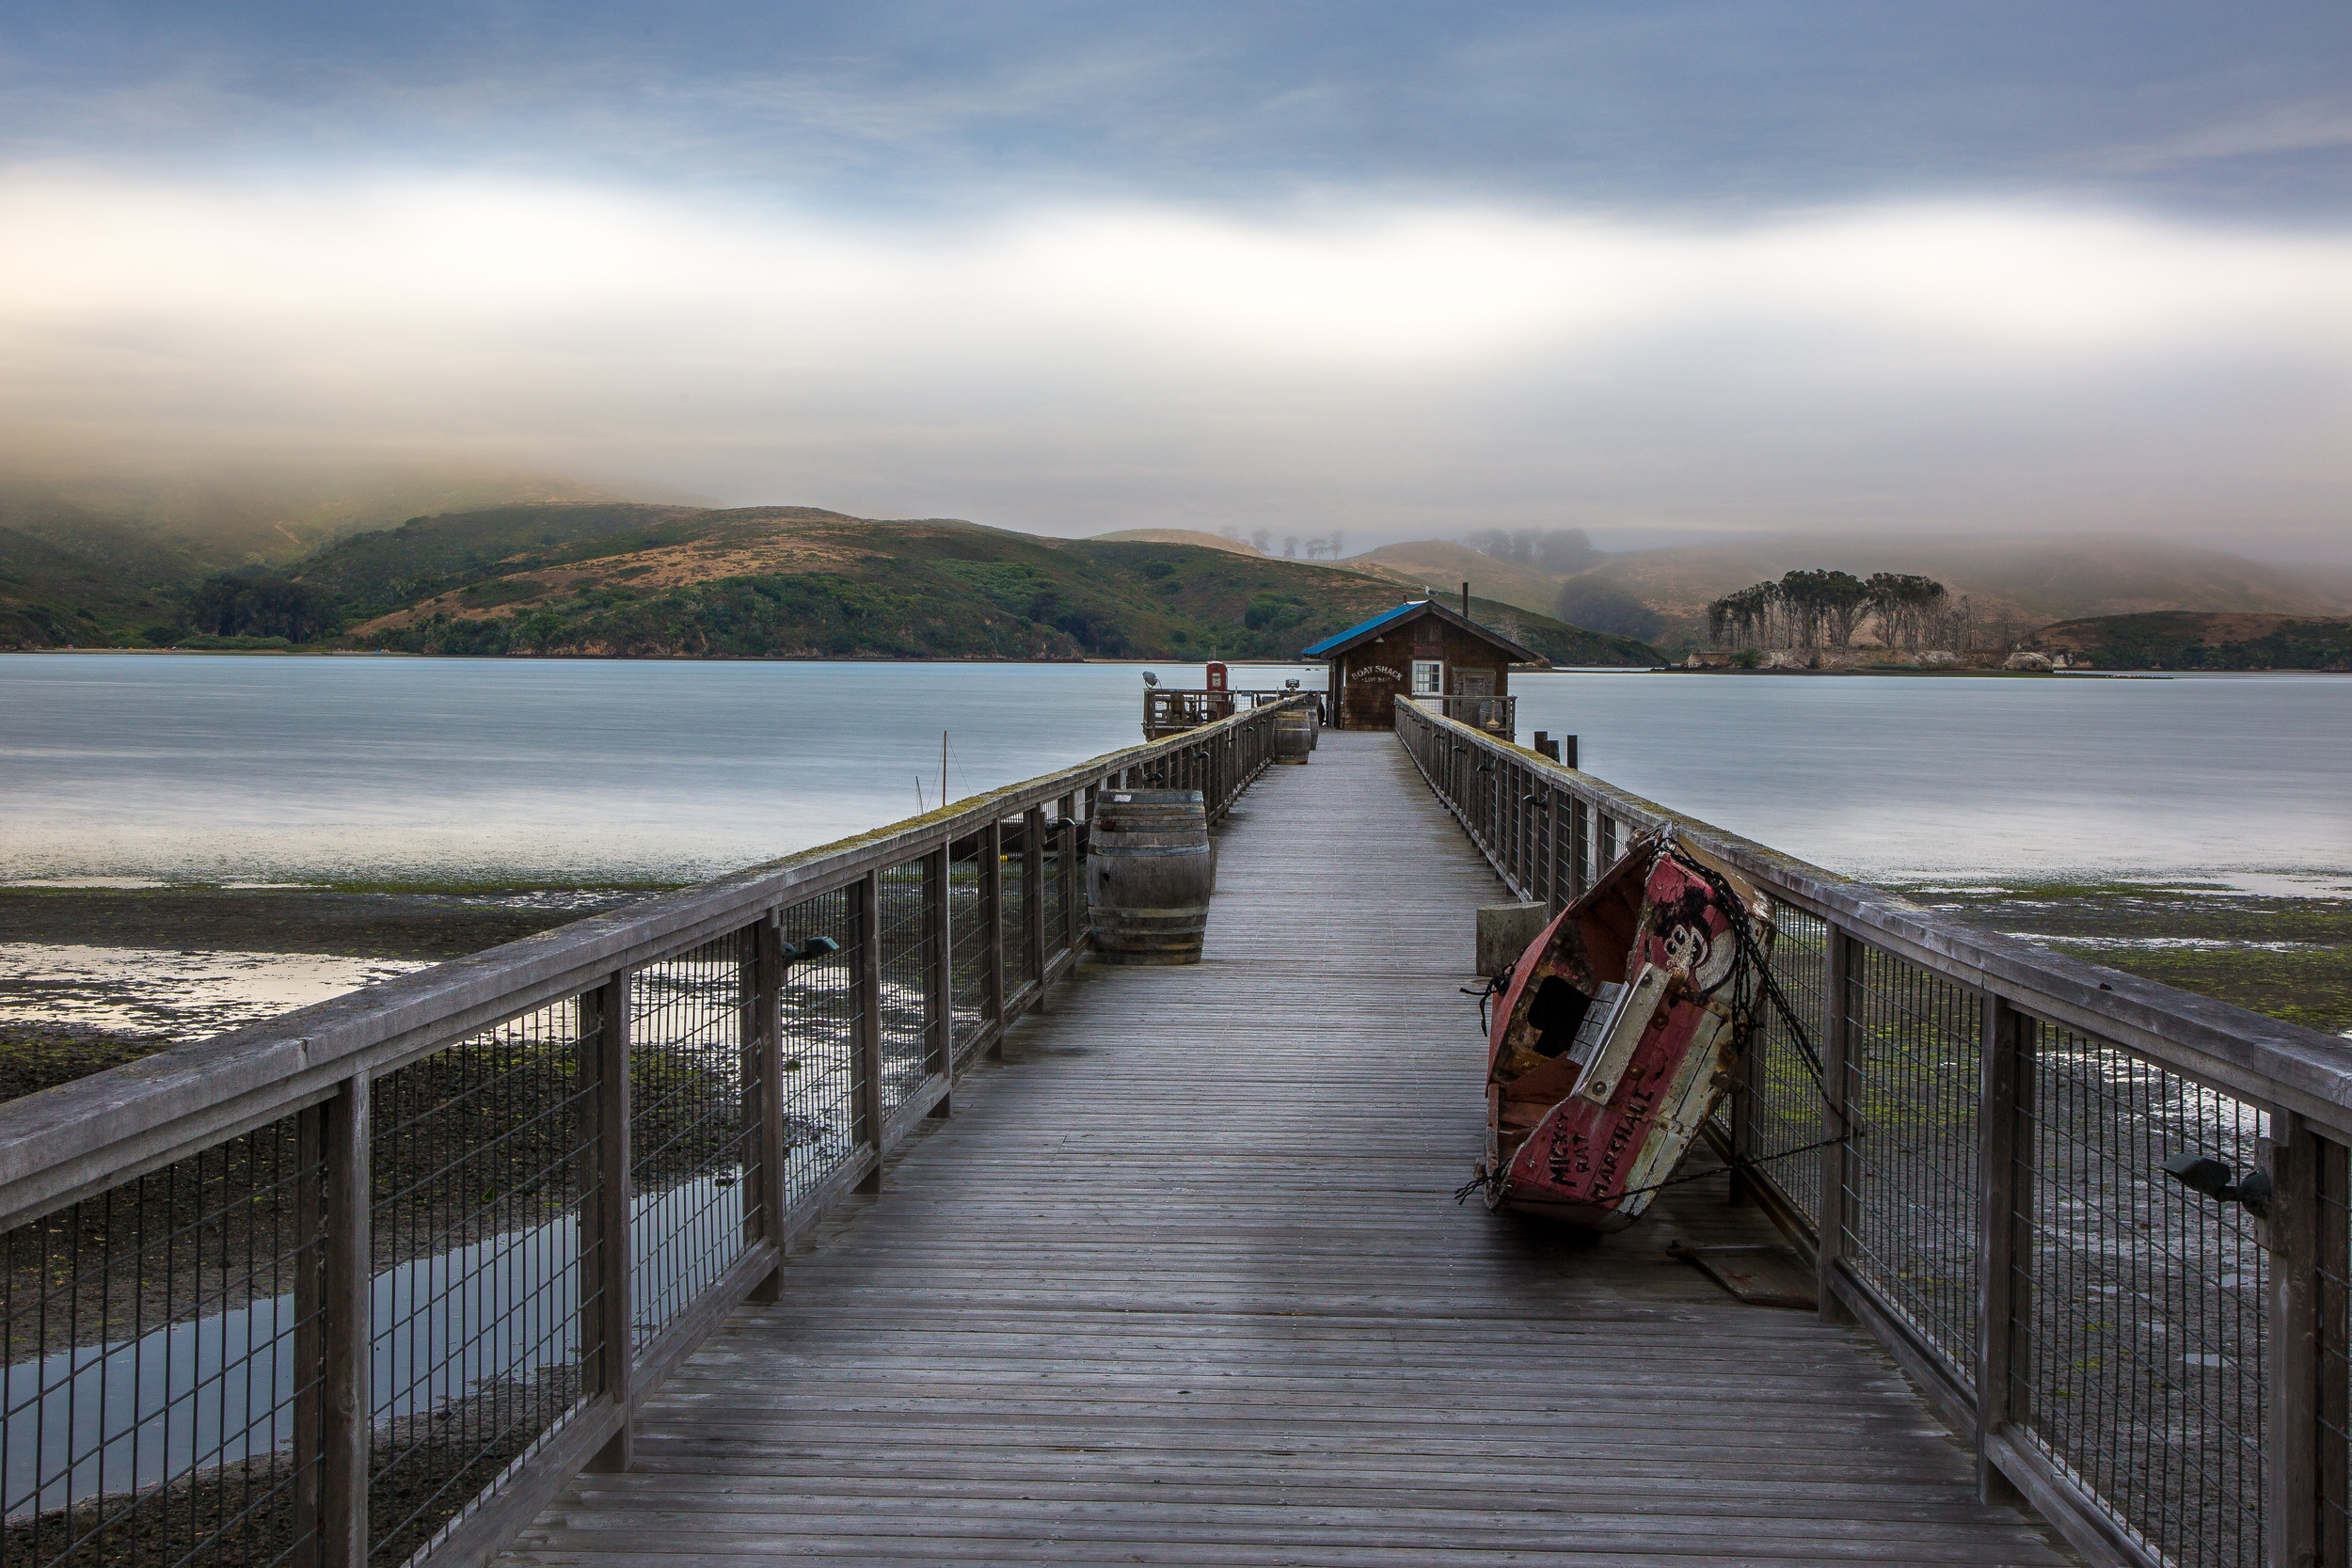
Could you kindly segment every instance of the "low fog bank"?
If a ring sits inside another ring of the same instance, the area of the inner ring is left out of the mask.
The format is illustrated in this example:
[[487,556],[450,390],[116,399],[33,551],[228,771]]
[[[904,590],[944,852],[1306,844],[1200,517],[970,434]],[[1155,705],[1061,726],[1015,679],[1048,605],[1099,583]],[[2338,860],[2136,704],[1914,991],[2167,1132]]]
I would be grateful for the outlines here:
[[0,223],[42,239],[0,258],[0,415],[32,462],[55,440],[203,451],[425,453],[516,472],[634,475],[596,493],[813,504],[866,516],[950,516],[1065,536],[1151,527],[1343,531],[1351,548],[1488,528],[1588,527],[1620,544],[1740,531],[2124,532],[2217,544],[2279,560],[2344,561],[2352,495],[2352,233],[2249,228],[2010,201],[1797,212],[1714,226],[1501,208],[1351,206],[1239,217],[1162,204],[1034,207],[960,224],[872,221],[607,188],[477,178],[277,184],[151,181],[0,169]]

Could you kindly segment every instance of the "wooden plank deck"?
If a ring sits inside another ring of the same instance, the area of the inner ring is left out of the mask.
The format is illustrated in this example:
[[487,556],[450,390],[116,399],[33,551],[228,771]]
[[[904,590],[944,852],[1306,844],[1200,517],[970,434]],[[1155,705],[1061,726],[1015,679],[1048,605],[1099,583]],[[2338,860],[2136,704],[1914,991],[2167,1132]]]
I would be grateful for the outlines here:
[[1228,821],[1207,963],[1181,970],[1085,969],[958,1100],[958,1117],[914,1146],[789,1273],[783,1304],[742,1307],[649,1405],[629,1475],[582,1477],[521,1537],[505,1561],[551,1568],[686,1568],[799,1555],[872,1563],[1267,1564],[2056,1564],[2074,1560],[2018,1513],[1976,1503],[1970,1461],[1867,1339],[1802,1314],[1737,1305],[1662,1250],[1667,1243],[1771,1239],[1753,1210],[1726,1206],[1719,1180],[1677,1189],[1635,1230],[1596,1244],[1452,1200],[1480,1143],[1482,1043],[1467,983],[1474,907],[1502,894],[1389,736],[1327,734],[1311,767],[1272,770]]

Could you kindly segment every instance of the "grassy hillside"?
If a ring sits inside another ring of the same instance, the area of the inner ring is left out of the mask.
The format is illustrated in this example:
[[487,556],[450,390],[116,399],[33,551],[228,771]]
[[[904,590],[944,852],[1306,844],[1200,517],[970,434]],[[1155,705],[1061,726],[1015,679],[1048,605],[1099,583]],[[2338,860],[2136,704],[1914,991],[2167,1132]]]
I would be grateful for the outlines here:
[[142,463],[120,468],[87,469],[0,460],[0,648],[172,642],[201,624],[208,581],[225,573],[264,575],[346,532],[386,524],[405,514],[454,499],[469,505],[527,498],[585,499],[605,494],[596,487],[552,476],[448,463],[208,465]]
[[2230,614],[2185,611],[2162,611],[2074,620],[2043,627],[2030,643],[2037,649],[2077,656],[2098,668],[2130,670],[2304,670],[2352,671],[2352,620],[2306,618],[2271,614]]
[[[296,579],[334,593],[358,620],[352,643],[435,653],[594,655],[633,657],[1072,658],[1089,657],[1278,659],[1397,602],[1395,588],[1347,571],[1184,544],[1116,539],[1048,540],[945,518],[876,522],[802,507],[690,512],[675,508],[544,506],[421,520],[336,546],[296,569]],[[1629,640],[1598,637],[1502,605],[1486,605],[1489,619],[1514,621],[1520,641],[1560,662],[1649,663],[1655,652]]]
[[1189,545],[1255,557],[1264,557],[1266,553],[1247,543],[1198,530],[1148,528],[1115,531],[1090,536],[1094,539],[1116,542],[1136,542]]

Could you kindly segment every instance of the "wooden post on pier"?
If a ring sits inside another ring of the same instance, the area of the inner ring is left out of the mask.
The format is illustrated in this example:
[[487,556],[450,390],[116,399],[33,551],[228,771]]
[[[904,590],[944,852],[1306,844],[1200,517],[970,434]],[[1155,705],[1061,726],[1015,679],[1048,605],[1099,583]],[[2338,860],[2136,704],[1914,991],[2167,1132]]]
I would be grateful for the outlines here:
[[630,1098],[630,974],[626,970],[580,998],[581,1059],[594,1092],[581,1098],[583,1145],[590,1152],[592,1184],[580,1216],[579,1275],[582,1297],[583,1374],[590,1390],[622,1414],[620,1430],[588,1464],[589,1470],[605,1473],[626,1472],[633,1458],[628,1419],[634,1357],[630,1245],[631,1181],[629,1148]]
[[2268,1258],[2269,1354],[2266,1359],[2269,1496],[2265,1500],[2266,1563],[2272,1568],[2305,1568],[2332,1560],[2320,1556],[2328,1511],[2328,1462],[2322,1451],[2328,1387],[2344,1383],[2342,1361],[2330,1362],[2321,1257],[2324,1236],[2347,1230],[2342,1207],[2326,1212],[2324,1180],[2328,1162],[2322,1141],[2299,1114],[2274,1107],[2267,1144],[2273,1192],[2267,1219],[2259,1227]]
[[373,1306],[372,1194],[372,1085],[365,1073],[346,1079],[324,1109],[324,1210],[326,1243],[322,1323],[321,1411],[323,1433],[317,1515],[320,1568],[366,1568],[369,1556],[369,1462],[372,1426]]
[[1975,1435],[1979,1498],[1989,1503],[2016,1504],[2021,1495],[1990,1457],[1987,1439],[2027,1414],[2017,1406],[2014,1370],[2019,1338],[2029,1313],[2031,1176],[2028,1162],[2020,1158],[2020,1136],[2030,1107],[2033,1064],[2026,1022],[2002,997],[1988,992],[1983,999],[1980,1039],[1979,1166],[1980,1216]]
[[291,1568],[322,1568],[323,1451],[312,1449],[313,1440],[325,1436],[323,1400],[325,1291],[326,1277],[326,1150],[328,1109],[324,1101],[296,1113],[296,1181],[294,1191],[294,1387],[293,1409],[294,1471],[290,1488],[295,1542],[290,1559]]

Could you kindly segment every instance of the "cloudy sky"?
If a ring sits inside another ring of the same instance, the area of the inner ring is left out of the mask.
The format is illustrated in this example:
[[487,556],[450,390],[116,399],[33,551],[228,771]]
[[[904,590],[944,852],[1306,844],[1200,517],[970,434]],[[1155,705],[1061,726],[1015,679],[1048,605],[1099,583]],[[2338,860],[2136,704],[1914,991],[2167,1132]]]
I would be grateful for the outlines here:
[[2280,559],[2352,557],[2352,8],[2343,5],[1691,3],[1413,5],[204,5],[8,7],[0,28],[0,420],[11,439],[454,452],[637,477],[743,503],[791,500],[873,515],[952,515],[1054,532],[1152,525],[1345,529],[1358,540],[1578,523],[1620,539],[1751,528],[2125,530],[2216,542]]

